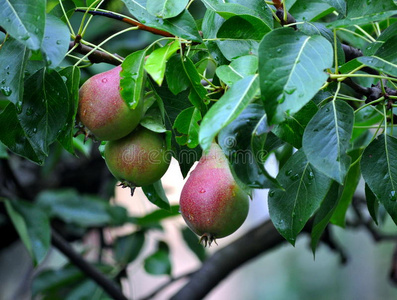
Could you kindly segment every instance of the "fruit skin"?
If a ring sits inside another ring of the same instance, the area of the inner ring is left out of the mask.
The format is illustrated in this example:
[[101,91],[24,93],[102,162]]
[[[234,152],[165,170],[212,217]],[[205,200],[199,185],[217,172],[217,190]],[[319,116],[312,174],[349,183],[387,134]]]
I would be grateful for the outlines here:
[[243,223],[248,215],[249,205],[249,200],[248,196],[238,185],[234,179],[229,167],[228,162],[221,148],[215,143],[213,143],[208,154],[204,155],[200,160],[196,167],[191,173],[182,190],[180,200],[180,210],[183,217],[188,226],[197,234],[201,236],[201,241],[206,245],[208,241],[210,245],[215,239],[224,237],[236,231]]
[[135,109],[130,109],[120,95],[120,77],[121,65],[110,70],[96,75],[87,80],[81,87],[79,91],[79,96],[78,117],[84,126],[88,128],[97,139],[102,140],[116,140],[125,136],[137,127],[143,115],[143,101],[139,101],[139,103]]
[[163,134],[153,132],[143,127],[139,126],[132,133],[121,139],[114,141],[110,141],[106,144],[104,152],[105,161],[110,172],[124,185],[132,187],[138,187],[152,184],[160,179],[165,173],[169,166],[171,158],[171,154],[167,149],[165,139]]

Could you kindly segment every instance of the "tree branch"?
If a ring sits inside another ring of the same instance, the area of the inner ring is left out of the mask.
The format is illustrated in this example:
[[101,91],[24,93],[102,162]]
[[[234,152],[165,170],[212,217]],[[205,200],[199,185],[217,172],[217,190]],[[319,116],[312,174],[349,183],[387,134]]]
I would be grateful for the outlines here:
[[[111,64],[116,66],[120,65],[120,61],[108,54],[99,50],[94,50],[88,57],[89,61],[93,63],[98,63],[102,62]],[[79,43],[77,47],[73,49],[73,51],[85,55],[94,49],[92,47]],[[75,43],[73,40],[69,45],[69,50],[75,47]],[[122,60],[124,60],[124,58],[116,54],[113,54]]]
[[104,16],[113,19],[121,21],[130,25],[136,26],[137,27],[141,30],[147,31],[152,33],[166,37],[175,37],[174,35],[168,32],[151,27],[145,25],[139,22],[132,19],[126,18],[116,14],[110,12],[94,11],[89,10],[89,11],[82,9],[77,9],[74,11],[88,13],[94,16],[97,15]]
[[89,263],[79,254],[74,251],[74,250],[56,231],[52,230],[51,239],[52,237],[52,244],[66,256],[70,261],[72,263],[81,270],[89,277],[92,279],[101,287],[107,292],[109,296],[116,300],[128,300],[123,294],[120,288],[111,280],[105,276],[99,271]]
[[170,299],[176,300],[183,300],[188,299],[190,300],[201,299],[206,295],[225,278],[232,272],[243,264],[256,257],[264,252],[274,248],[286,241],[277,231],[271,221],[269,220],[251,230],[241,237],[224,248],[221,249],[203,263],[202,267],[195,273],[190,278],[189,282]]

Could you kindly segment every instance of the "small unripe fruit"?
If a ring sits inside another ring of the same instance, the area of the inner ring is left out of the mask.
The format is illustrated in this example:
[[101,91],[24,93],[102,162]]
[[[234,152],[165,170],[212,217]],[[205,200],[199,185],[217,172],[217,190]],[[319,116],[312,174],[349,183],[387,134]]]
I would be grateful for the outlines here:
[[238,185],[234,179],[229,167],[227,160],[222,150],[217,144],[213,143],[208,154],[204,155],[190,175],[183,188],[180,199],[180,210],[183,217],[188,226],[197,234],[201,237],[200,241],[207,245],[207,243],[211,244],[215,239],[224,237],[233,233],[242,225],[247,216],[249,208],[249,201],[248,196]]
[[135,109],[130,109],[120,95],[120,77],[121,65],[108,71],[96,75],[87,80],[81,87],[79,91],[79,95],[78,118],[87,129],[99,140],[117,140],[129,134],[139,123],[143,115],[143,101],[141,100]]
[[125,137],[115,141],[111,141],[106,144],[104,152],[105,161],[110,172],[120,181],[126,186],[135,187],[139,187],[152,184],[159,180],[165,173],[169,166],[171,158],[171,154],[167,149],[165,139],[163,134],[157,133],[149,130],[143,127],[138,127],[131,133]]

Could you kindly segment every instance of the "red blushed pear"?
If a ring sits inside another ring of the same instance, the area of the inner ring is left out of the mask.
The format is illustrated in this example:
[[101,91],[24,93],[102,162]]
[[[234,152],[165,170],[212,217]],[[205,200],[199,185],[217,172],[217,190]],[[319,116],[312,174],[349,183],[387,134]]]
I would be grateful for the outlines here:
[[164,134],[157,133],[149,130],[140,126],[131,133],[122,139],[108,142],[105,147],[104,154],[106,165],[115,178],[122,182],[122,186],[128,186],[132,188],[144,186],[152,184],[159,180],[165,173],[169,166],[171,158],[171,154],[167,149]]
[[200,159],[196,167],[191,173],[182,190],[180,200],[180,211],[185,221],[192,231],[201,236],[200,240],[206,246],[208,242],[210,244],[218,238],[221,238],[229,235],[236,231],[243,223],[248,215],[249,205],[249,200],[248,196],[239,186],[234,179],[229,167],[228,161],[220,147],[215,143],[213,143],[209,152]]
[[134,109],[129,108],[120,95],[120,76],[121,66],[118,66],[108,71],[98,74],[87,80],[81,87],[79,93],[79,97],[78,118],[87,129],[99,140],[116,140],[128,135],[131,131],[137,127],[143,115],[143,101],[139,101],[138,106]]

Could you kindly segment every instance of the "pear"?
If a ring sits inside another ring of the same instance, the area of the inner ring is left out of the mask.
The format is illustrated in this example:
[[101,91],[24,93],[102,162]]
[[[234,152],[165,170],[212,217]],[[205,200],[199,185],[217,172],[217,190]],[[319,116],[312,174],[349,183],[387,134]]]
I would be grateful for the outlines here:
[[167,149],[164,134],[153,132],[139,125],[135,130],[124,138],[106,143],[104,153],[105,161],[110,172],[121,182],[123,186],[127,186],[132,188],[144,186],[152,184],[159,180],[164,175],[168,168],[171,160],[171,154]]
[[213,143],[208,153],[202,156],[194,170],[191,173],[182,190],[180,198],[180,211],[185,221],[192,231],[201,236],[200,241],[206,246],[208,242],[210,246],[217,238],[221,238],[229,235],[236,231],[243,223],[248,215],[249,205],[249,199],[247,194],[242,190],[233,177],[227,159],[218,144]]
[[141,100],[135,109],[130,109],[121,97],[120,92],[120,77],[121,65],[110,70],[96,75],[88,79],[81,87],[79,93],[78,118],[85,127],[99,140],[117,140],[127,135],[135,129],[141,120],[143,113],[143,101]]

